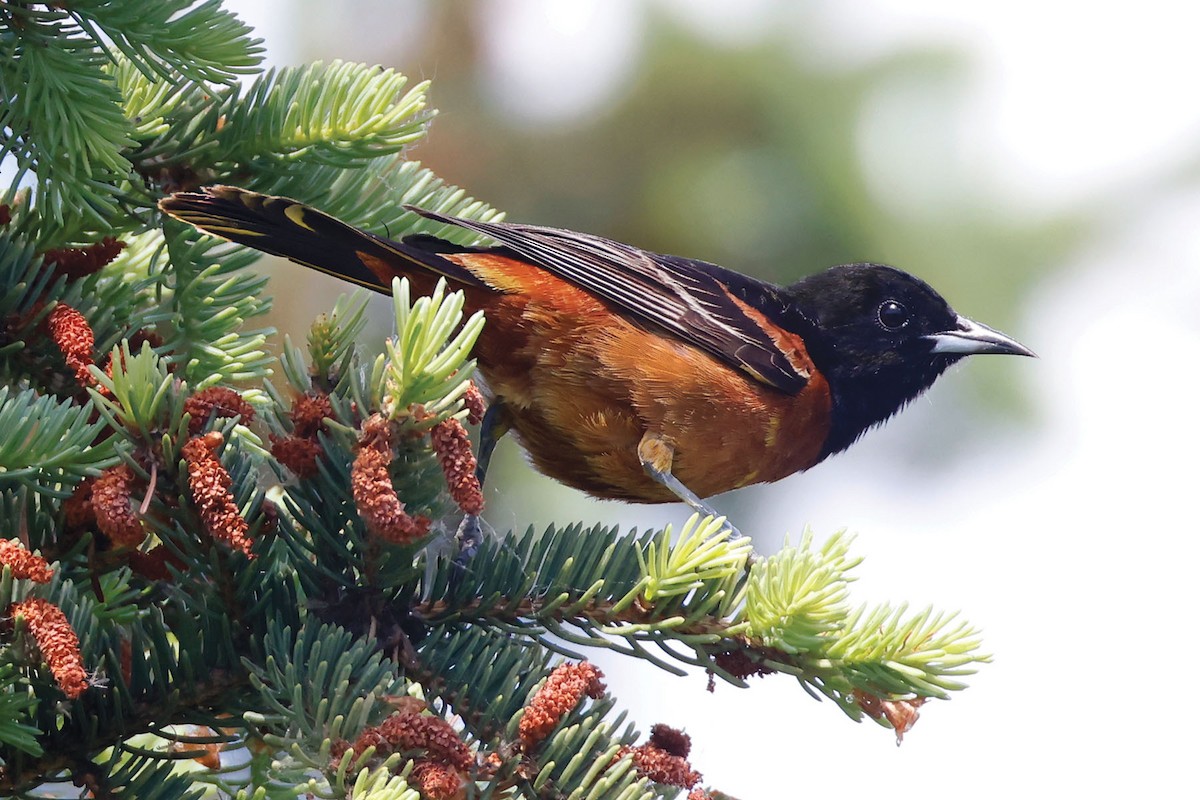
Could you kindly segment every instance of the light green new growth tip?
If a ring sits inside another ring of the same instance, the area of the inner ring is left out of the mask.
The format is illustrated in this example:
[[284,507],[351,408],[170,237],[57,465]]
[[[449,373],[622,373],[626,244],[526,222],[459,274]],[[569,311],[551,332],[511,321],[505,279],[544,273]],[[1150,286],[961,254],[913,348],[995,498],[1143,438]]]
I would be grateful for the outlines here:
[[849,612],[847,604],[849,572],[862,561],[848,556],[853,537],[842,532],[833,534],[818,551],[815,546],[812,530],[806,530],[799,546],[789,546],[752,566],[747,591],[746,618],[753,634],[766,645],[794,655],[818,650],[827,644],[826,636],[838,629]]
[[386,356],[376,362],[372,384],[378,396],[379,406],[389,418],[395,419],[411,414],[410,409],[419,406],[423,411],[419,422],[432,425],[460,412],[459,401],[467,388],[476,363],[467,358],[484,324],[483,312],[477,312],[463,323],[462,314],[465,300],[462,291],[447,294],[445,280],[439,281],[432,295],[410,302],[410,287],[407,279],[394,279],[393,284],[393,304],[397,332],[386,344]]
[[113,365],[111,376],[94,367],[92,373],[100,386],[108,392],[92,390],[91,394],[101,414],[115,430],[136,430],[147,439],[151,439],[156,431],[171,416],[167,407],[173,402],[177,404],[187,395],[187,385],[175,379],[165,364],[148,343],[144,343],[137,353],[132,352],[127,340],[112,349],[109,362]]
[[955,614],[938,613],[930,609],[910,615],[906,605],[850,608],[848,604],[850,572],[862,559],[848,556],[853,537],[839,531],[817,549],[812,532],[807,530],[799,546],[786,548],[751,567],[744,612],[750,635],[767,647],[820,662],[821,691],[840,697],[843,707],[857,709],[845,700],[850,689],[860,689],[875,695],[893,697],[921,696],[945,698],[949,692],[965,687],[960,678],[973,673],[977,665],[991,660],[989,655],[980,652],[980,632]]
[[703,588],[706,582],[718,582],[741,575],[753,547],[749,539],[741,538],[730,541],[731,531],[725,524],[725,517],[704,517],[694,514],[686,522],[675,545],[669,546],[669,526],[665,538],[651,542],[644,557],[639,550],[637,554],[642,571],[646,577],[643,598],[649,604],[660,598],[679,596]]
[[363,769],[358,773],[346,796],[354,800],[420,800],[421,794],[415,789],[409,786],[405,778],[394,774],[391,769],[381,767],[371,770]]

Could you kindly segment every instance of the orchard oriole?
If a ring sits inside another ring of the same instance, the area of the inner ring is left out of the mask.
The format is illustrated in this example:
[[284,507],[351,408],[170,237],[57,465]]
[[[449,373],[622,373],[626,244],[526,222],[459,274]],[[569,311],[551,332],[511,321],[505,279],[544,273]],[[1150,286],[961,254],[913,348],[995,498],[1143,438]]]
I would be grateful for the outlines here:
[[927,389],[946,368],[966,355],[984,353],[1034,355],[1013,339],[957,314],[927,283],[892,267],[868,263],[836,266],[783,288],[705,262],[653,253],[592,235],[530,225],[478,222],[408,206],[416,214],[487,236],[496,246],[466,248],[424,234],[395,241],[358,229],[297,201],[221,186],[169,196],[159,203],[164,212],[208,232],[385,293],[395,276],[406,276],[419,294],[430,292],[440,277],[464,291],[468,310],[482,309],[488,320],[473,352],[492,398],[488,429],[514,432],[540,472],[598,497],[650,503],[680,500],[711,514],[701,498],[756,483],[775,481],[816,464],[847,447]]

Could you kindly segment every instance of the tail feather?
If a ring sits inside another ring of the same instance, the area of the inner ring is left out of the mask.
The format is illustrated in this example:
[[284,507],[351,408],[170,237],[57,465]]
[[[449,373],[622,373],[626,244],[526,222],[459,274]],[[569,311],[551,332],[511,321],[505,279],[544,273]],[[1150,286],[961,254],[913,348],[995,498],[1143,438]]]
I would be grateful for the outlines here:
[[211,186],[196,192],[180,192],[162,199],[158,205],[167,214],[207,232],[384,293],[390,293],[391,278],[413,272],[436,273],[457,284],[482,287],[486,284],[464,267],[433,252],[381,237],[345,223],[321,211],[288,198],[265,195],[230,186]]

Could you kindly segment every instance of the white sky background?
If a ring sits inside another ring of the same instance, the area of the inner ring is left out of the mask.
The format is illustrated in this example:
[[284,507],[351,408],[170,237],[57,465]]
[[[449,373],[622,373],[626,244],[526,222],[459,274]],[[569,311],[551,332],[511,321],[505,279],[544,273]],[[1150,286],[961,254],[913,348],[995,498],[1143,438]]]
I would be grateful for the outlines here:
[[[971,54],[969,97],[953,127],[956,168],[970,175],[976,201],[1013,214],[1083,206],[1106,208],[1111,223],[1072,263],[1044,285],[1012,332],[1042,355],[1012,371],[1037,404],[1038,428],[980,436],[952,473],[911,473],[895,450],[924,426],[935,426],[954,396],[936,389],[883,429],[804,477],[800,509],[795,482],[759,491],[758,500],[779,515],[772,527],[798,532],[805,521],[824,534],[847,525],[860,532],[856,550],[867,557],[853,590],[862,601],[903,600],[961,610],[983,630],[995,658],[952,703],[931,703],[900,749],[885,730],[851,724],[829,704],[815,704],[787,678],[767,679],[745,692],[721,685],[707,695],[704,678],[672,679],[643,663],[606,659],[610,687],[644,727],[660,721],[683,727],[694,737],[693,762],[710,784],[747,800],[789,797],[922,797],[1181,796],[1193,791],[1197,746],[1189,689],[1200,658],[1196,635],[1197,487],[1200,432],[1196,375],[1200,342],[1200,186],[1180,180],[1171,191],[1153,187],[1195,151],[1200,135],[1198,12],[1165,0],[1128,5],[1059,2],[972,4],[942,0],[827,0],[804,6],[804,30],[796,30],[797,56],[840,68],[923,42],[948,43]],[[497,100],[547,122],[584,118],[627,78],[641,46],[637,3],[495,0],[487,4]],[[920,195],[940,192],[938,178],[905,165],[932,163],[920,140],[879,135],[906,105],[884,96],[866,119],[861,152],[881,190],[902,180]],[[736,44],[790,19],[788,2],[670,2],[663,4],[718,43]],[[290,63],[287,2],[232,2],[265,38],[276,63]],[[573,492],[564,496],[574,516],[644,523],[655,515],[609,503],[586,507]],[[685,511],[672,506],[654,512],[661,521],[683,522]],[[957,369],[994,370],[996,362],[981,357]]]

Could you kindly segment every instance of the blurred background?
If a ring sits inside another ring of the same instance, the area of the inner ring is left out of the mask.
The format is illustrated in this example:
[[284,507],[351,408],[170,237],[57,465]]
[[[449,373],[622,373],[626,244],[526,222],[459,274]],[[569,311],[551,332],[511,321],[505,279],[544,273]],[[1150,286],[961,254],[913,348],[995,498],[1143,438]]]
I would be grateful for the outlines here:
[[[414,0],[243,0],[230,5],[259,30],[274,66],[337,58],[380,63],[433,83],[432,99],[441,114],[412,156],[516,220],[574,228],[788,282],[834,263],[869,260],[893,263],[930,281],[962,313],[1004,330],[1039,352],[1041,360],[970,358],[889,425],[811,473],[716,499],[765,553],[810,525],[821,536],[845,527],[858,533],[856,599],[957,609],[981,628],[994,659],[953,702],[931,702],[899,750],[886,730],[852,723],[781,676],[706,693],[704,675],[673,679],[644,663],[604,659],[610,688],[644,728],[659,721],[686,728],[705,782],[743,798],[919,796],[942,792],[980,796],[1174,796],[1194,780],[1189,764],[1200,744],[1183,692],[1200,658],[1195,629],[1197,537],[1197,354],[1200,350],[1200,48],[1194,47],[1197,13],[1168,0],[1145,0],[1135,8],[1062,2],[970,4],[938,0],[695,0],[418,2]],[[534,474],[511,442],[493,460],[486,517],[498,529],[578,520],[678,526],[688,517],[683,506],[637,507],[592,501]],[[276,280],[276,326],[299,335],[345,286],[307,272],[302,280]],[[387,301],[378,299],[379,336],[386,335]]]

